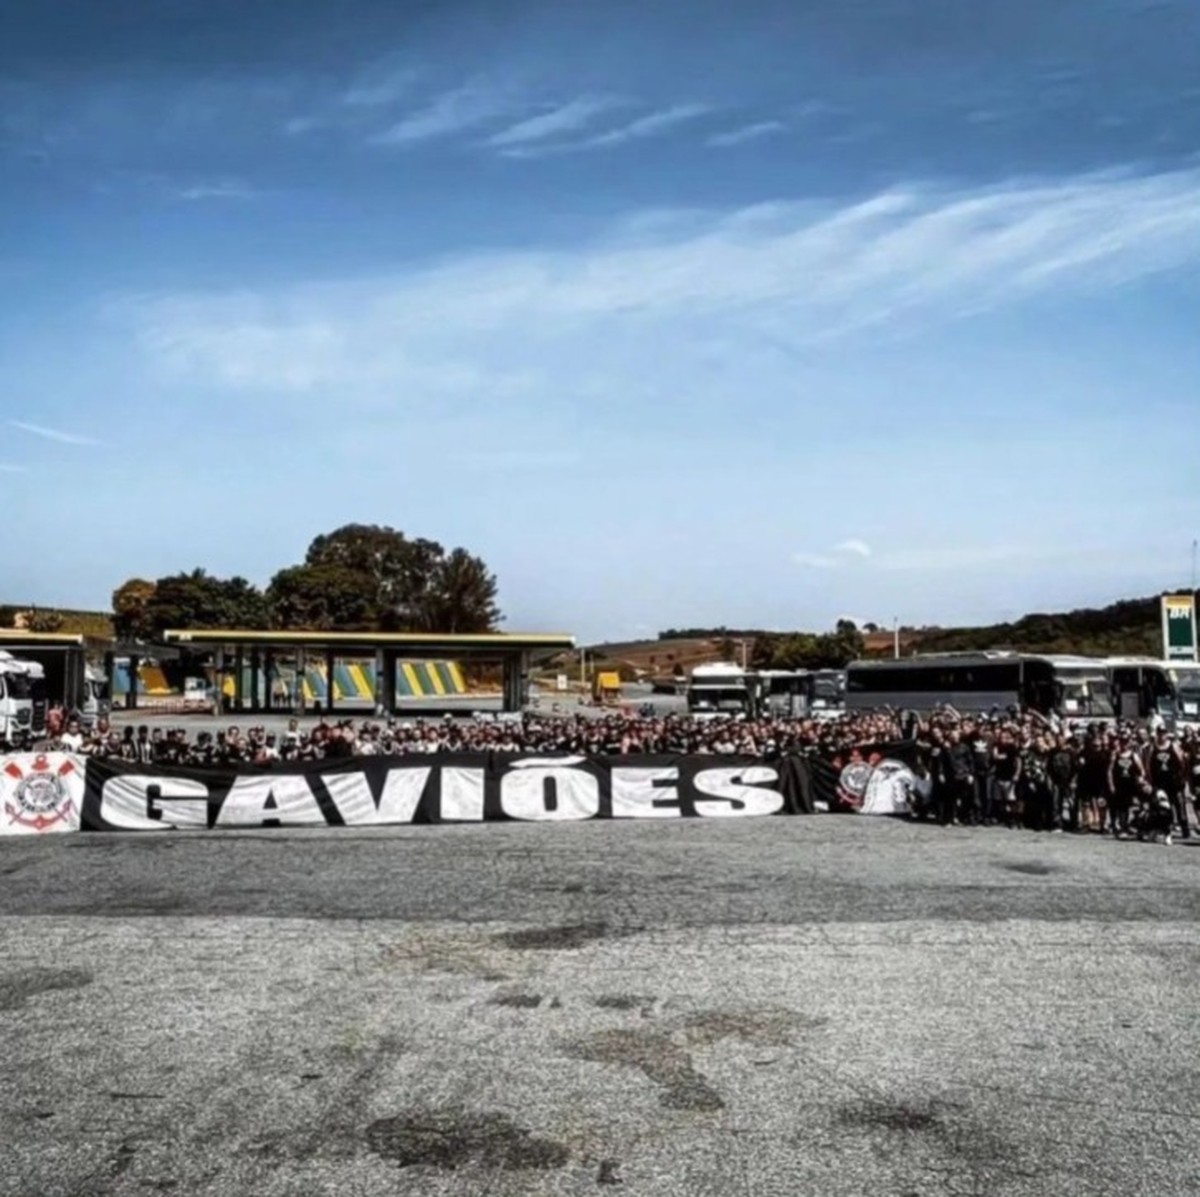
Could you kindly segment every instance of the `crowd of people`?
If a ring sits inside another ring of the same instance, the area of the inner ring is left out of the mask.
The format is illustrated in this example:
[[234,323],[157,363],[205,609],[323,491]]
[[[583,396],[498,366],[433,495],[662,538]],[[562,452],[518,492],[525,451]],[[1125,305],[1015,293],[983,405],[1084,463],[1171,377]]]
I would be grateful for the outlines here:
[[706,719],[647,711],[564,714],[531,712],[516,718],[319,721],[303,728],[295,718],[281,731],[236,725],[192,735],[182,728],[127,726],[118,731],[103,719],[87,730],[74,718],[64,719],[39,746],[140,763],[208,767],[374,756],[401,756],[432,753],[562,753],[592,755],[682,754],[754,756],[768,761],[798,754],[841,765],[869,752],[869,746],[902,743],[915,780],[911,800],[913,817],[948,824],[995,825],[1049,831],[1094,831],[1114,836],[1192,834],[1192,814],[1200,826],[1200,736],[1196,731],[1109,722],[1072,726],[1013,711],[970,717],[946,710],[922,718],[907,712],[854,713],[823,719],[774,716],[748,720]]

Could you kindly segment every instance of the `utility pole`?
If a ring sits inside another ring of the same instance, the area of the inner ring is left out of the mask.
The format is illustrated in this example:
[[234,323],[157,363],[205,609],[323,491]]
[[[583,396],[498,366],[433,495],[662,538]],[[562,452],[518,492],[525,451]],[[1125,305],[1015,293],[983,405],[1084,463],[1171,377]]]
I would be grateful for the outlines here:
[[894,636],[893,640],[894,654],[894,659],[900,660],[900,634],[898,617],[894,617],[893,621],[894,627]]

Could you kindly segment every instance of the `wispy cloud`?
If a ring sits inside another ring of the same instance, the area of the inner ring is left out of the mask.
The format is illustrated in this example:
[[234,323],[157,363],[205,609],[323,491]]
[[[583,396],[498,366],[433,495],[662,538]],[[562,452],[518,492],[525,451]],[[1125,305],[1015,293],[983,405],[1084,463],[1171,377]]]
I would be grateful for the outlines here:
[[127,309],[149,353],[166,369],[231,386],[290,390],[396,382],[428,389],[539,385],[579,388],[587,377],[597,393],[643,381],[671,353],[681,361],[698,360],[716,342],[746,361],[770,344],[801,351],[880,327],[905,332],[1049,293],[1100,293],[1146,275],[1200,263],[1200,170],[1145,176],[1090,176],[961,192],[914,186],[822,211],[807,203],[761,205],[722,214],[623,222],[613,237],[566,250],[480,254],[405,274],[239,295],[181,296],[140,300]]
[[782,122],[775,119],[748,124],[731,130],[714,134],[708,138],[706,144],[714,148],[728,148],[787,132],[787,126]]
[[19,421],[9,421],[9,426],[41,438],[65,444],[84,446],[95,446],[101,442],[88,437],[36,424]]
[[246,184],[232,181],[210,183],[201,183],[176,189],[174,193],[177,198],[188,201],[197,201],[213,199],[220,200],[246,200],[254,198],[258,192]]
[[800,552],[793,555],[794,562],[806,568],[817,569],[832,569],[849,564],[856,560],[865,561],[871,557],[873,551],[863,540],[852,538],[840,542],[827,552]]
[[698,119],[712,111],[709,105],[694,103],[685,103],[662,108],[638,118],[620,127],[608,131],[583,143],[583,147],[601,147],[619,145],[630,141],[659,135],[678,125]]
[[420,76],[420,72],[416,68],[391,64],[382,64],[361,75],[342,95],[342,103],[351,107],[371,108],[393,104],[411,93]]
[[522,146],[583,128],[597,116],[624,103],[616,97],[578,97],[545,112],[514,124],[491,137],[488,144],[499,147]]
[[372,143],[383,145],[406,146],[449,136],[514,114],[517,106],[512,95],[502,90],[479,84],[469,84],[443,93],[430,102],[427,106],[412,113],[369,139]]

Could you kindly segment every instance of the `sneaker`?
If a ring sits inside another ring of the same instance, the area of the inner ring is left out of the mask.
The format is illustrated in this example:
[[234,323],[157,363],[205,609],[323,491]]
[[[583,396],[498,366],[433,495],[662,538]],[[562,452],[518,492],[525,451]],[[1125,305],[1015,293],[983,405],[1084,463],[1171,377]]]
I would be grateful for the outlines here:
[[1165,846],[1172,846],[1172,836],[1169,832],[1165,837],[1163,842]]

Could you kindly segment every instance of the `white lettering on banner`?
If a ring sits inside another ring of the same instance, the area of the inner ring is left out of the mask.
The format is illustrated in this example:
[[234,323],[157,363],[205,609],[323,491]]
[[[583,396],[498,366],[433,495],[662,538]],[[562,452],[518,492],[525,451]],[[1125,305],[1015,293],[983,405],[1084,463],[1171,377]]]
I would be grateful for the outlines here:
[[660,781],[678,781],[679,771],[674,767],[631,767],[611,769],[611,804],[613,817],[640,818],[670,818],[683,817],[678,803],[678,791],[675,785],[654,785]]
[[239,777],[235,779],[217,815],[214,826],[258,827],[269,821],[301,826],[325,826],[326,823],[305,776],[296,774],[282,774],[271,776]]
[[449,765],[440,770],[440,817],[444,820],[481,822],[484,817],[484,770],[472,769]]
[[[589,773],[569,768],[523,765],[506,772],[501,778],[500,799],[502,811],[511,818],[532,821],[586,820],[598,815],[600,794],[596,778]],[[551,803],[551,784],[554,797]]]
[[[101,790],[100,817],[108,826],[125,830],[156,830],[207,827],[207,801],[209,792],[206,785],[194,779],[132,774],[123,774],[107,778]],[[161,818],[152,818],[151,813],[157,811]]]
[[328,792],[346,825],[406,824],[413,821],[431,771],[428,767],[388,769],[377,804],[365,774],[360,772],[326,774],[323,779]]
[[707,769],[696,774],[693,783],[697,791],[710,797],[696,799],[694,805],[698,814],[707,817],[738,817],[771,815],[782,809],[784,797],[780,791],[761,788],[761,784],[774,783],[779,779],[774,768],[758,765]]

